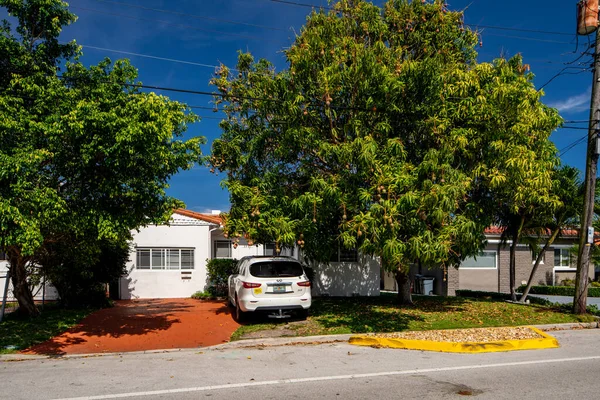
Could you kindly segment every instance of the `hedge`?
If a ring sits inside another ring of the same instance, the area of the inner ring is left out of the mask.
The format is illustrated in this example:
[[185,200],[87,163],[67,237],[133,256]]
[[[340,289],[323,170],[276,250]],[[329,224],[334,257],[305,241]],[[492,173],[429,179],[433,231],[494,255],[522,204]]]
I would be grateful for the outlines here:
[[234,259],[211,259],[207,261],[207,283],[206,292],[215,297],[226,296],[228,291],[228,277],[234,273],[237,265],[238,260]]
[[[456,290],[456,296],[460,297],[479,298],[496,300],[501,301],[511,300],[511,295],[507,293],[491,292],[483,291],[461,290]],[[544,299],[533,297],[526,298],[533,304],[547,305],[551,305],[553,303]],[[517,299],[521,298],[518,294]]]
[[[573,297],[575,294],[575,288],[567,286],[532,286],[529,294],[553,295],[562,296],[566,296]],[[600,297],[600,288],[596,287],[588,287],[588,297]],[[517,291],[521,292],[525,289],[525,285],[518,287]]]

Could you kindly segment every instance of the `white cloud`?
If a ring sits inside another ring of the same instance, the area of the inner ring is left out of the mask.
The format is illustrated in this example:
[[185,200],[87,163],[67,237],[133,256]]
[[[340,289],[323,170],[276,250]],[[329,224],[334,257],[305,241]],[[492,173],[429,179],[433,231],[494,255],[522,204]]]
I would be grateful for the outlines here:
[[565,100],[549,104],[549,106],[556,108],[559,112],[564,113],[569,113],[580,112],[589,109],[591,94],[591,87],[586,92],[570,97]]

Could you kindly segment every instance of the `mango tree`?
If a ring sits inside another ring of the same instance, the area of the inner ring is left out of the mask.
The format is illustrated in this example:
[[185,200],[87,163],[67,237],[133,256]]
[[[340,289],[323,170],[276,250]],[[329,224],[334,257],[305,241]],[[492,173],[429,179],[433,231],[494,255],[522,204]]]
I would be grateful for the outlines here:
[[[308,259],[327,262],[339,246],[358,249],[363,253],[380,258],[383,267],[397,276],[400,303],[411,303],[409,268],[415,264],[446,268],[477,252],[484,244],[484,230],[494,219],[490,190],[501,186],[499,153],[512,151],[512,135],[529,129],[549,133],[558,119],[553,112],[542,106],[519,58],[477,65],[475,48],[479,41],[478,35],[464,26],[462,13],[448,10],[442,1],[426,2],[388,1],[382,9],[367,2],[343,0],[335,4],[332,12],[313,12],[292,46],[284,52],[289,67],[279,73],[267,60],[255,61],[250,53],[240,54],[235,71],[222,65],[212,83],[220,90],[216,100],[228,116],[221,124],[223,135],[213,143],[212,168],[227,174],[224,184],[229,191],[232,207],[225,221],[225,232],[235,240],[244,235],[250,242],[275,241],[279,247],[299,243]],[[542,136],[535,134],[531,140],[541,140]]]

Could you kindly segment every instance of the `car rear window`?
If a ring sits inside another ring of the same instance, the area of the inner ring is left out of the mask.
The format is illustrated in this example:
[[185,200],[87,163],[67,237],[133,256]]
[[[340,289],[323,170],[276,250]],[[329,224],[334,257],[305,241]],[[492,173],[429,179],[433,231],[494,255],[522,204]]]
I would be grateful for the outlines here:
[[263,278],[288,277],[294,277],[303,275],[304,272],[300,264],[294,262],[276,261],[268,261],[264,262],[253,263],[250,267],[250,274],[253,276]]

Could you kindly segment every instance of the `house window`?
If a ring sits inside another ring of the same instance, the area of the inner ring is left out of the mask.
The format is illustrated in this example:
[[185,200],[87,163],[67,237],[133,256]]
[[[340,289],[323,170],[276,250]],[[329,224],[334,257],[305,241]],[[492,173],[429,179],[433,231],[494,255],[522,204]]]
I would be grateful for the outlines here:
[[471,257],[467,258],[460,264],[460,268],[471,269],[497,269],[497,251],[482,251],[475,257]]
[[[539,254],[539,251],[532,251],[532,264],[536,264],[535,263]],[[542,254],[542,257],[539,263],[543,265],[545,260],[545,252],[543,256]]]
[[194,249],[160,248],[138,248],[136,251],[136,269],[155,270],[161,270],[168,269],[172,270],[187,269],[194,269]]
[[7,254],[4,252],[0,251],[0,261],[3,261],[8,260]]
[[[276,244],[274,243],[268,243],[264,245],[263,251],[263,255],[268,256],[272,256],[276,255],[275,248],[276,250]],[[293,257],[295,252],[294,247],[286,247],[284,246],[281,250],[279,255],[284,256],[288,256]]]
[[214,243],[214,253],[213,251],[214,258],[232,258],[232,242],[229,240],[216,240]]
[[558,248],[554,250],[554,266],[557,267],[569,268],[571,267],[570,262],[570,252],[568,248]]
[[332,254],[330,258],[330,262],[358,262],[358,249],[347,249],[342,247],[338,247],[337,251]]

